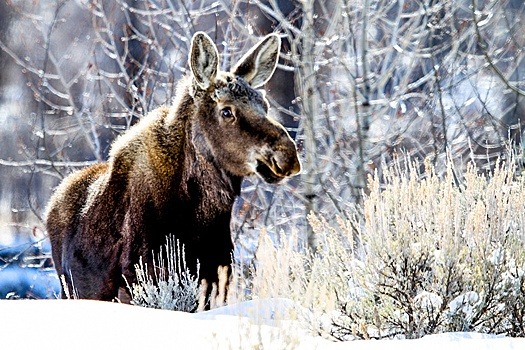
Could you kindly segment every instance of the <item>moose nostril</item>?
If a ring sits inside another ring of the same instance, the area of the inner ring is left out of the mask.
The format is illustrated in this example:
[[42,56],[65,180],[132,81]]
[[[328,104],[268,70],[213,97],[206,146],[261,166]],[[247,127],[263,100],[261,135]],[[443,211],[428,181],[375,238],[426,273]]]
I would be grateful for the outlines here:
[[295,175],[299,173],[301,169],[300,161],[297,157],[293,157],[293,159],[290,159],[283,162],[279,162],[279,157],[272,157],[271,160],[272,167],[276,174],[280,174],[282,176],[287,177]]
[[279,165],[276,159],[272,157],[271,162],[272,160],[272,166],[274,167],[275,171],[281,174],[286,173],[283,170]]

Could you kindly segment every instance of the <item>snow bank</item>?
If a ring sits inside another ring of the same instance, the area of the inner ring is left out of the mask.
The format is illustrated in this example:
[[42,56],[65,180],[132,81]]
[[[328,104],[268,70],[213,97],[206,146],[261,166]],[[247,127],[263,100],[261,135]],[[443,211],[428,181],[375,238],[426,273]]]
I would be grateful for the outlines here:
[[370,350],[374,349],[405,350],[415,349],[444,350],[525,349],[525,338],[507,338],[471,333],[454,333],[434,335],[415,340],[354,341],[350,343],[336,343],[307,334],[290,316],[298,311],[290,300],[282,299],[267,300],[246,302],[196,314],[150,309],[121,304],[82,300],[0,300],[0,314],[2,318],[0,329],[0,349],[63,349],[67,348],[82,349],[166,349],[170,348],[191,349],[248,349],[258,347],[264,349],[337,349]]

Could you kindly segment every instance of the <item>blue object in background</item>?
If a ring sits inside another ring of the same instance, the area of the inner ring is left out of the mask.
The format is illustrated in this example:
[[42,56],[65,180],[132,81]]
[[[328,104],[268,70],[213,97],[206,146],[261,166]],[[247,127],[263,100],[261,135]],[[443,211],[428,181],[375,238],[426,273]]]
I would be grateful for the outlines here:
[[41,240],[36,242],[28,241],[19,241],[8,247],[0,247],[0,299],[14,299],[18,298],[25,299],[36,299],[57,298],[60,294],[60,283],[53,266],[50,251],[49,240]]
[[8,299],[19,298],[24,299],[28,298],[33,299],[57,298],[60,294],[60,284],[54,268],[44,268],[22,267],[15,265],[10,265],[0,271],[0,299]]

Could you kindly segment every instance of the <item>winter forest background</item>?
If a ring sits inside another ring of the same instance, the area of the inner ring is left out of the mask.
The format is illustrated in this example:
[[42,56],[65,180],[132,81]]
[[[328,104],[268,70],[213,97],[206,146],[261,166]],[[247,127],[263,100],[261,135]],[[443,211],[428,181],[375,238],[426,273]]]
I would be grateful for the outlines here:
[[[284,258],[287,275],[296,277],[287,290],[272,290],[277,294],[301,294],[300,290],[323,282],[325,307],[338,315],[330,320],[332,337],[387,337],[402,334],[413,337],[444,330],[478,330],[524,337],[525,201],[522,175],[522,128],[525,118],[525,5],[522,0],[418,0],[376,1],[192,0],[70,0],[34,1],[0,0],[0,293],[0,297],[53,297],[57,282],[49,282],[53,272],[41,217],[53,189],[65,175],[79,168],[106,159],[112,141],[154,107],[171,102],[178,79],[187,72],[187,56],[191,34],[202,29],[215,40],[224,59],[224,69],[260,37],[273,31],[284,38],[278,70],[266,88],[273,109],[298,143],[304,168],[302,174],[283,185],[271,186],[253,177],[245,180],[232,225],[238,264],[248,267],[238,273],[250,280],[242,287],[257,295],[257,281],[265,276],[263,266]],[[28,270],[42,273],[21,283]],[[319,301],[314,295],[302,305]]]

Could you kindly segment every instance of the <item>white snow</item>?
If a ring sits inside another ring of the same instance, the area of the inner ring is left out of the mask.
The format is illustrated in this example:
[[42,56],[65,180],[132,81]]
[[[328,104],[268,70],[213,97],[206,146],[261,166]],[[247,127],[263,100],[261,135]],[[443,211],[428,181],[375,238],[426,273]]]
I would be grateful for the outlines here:
[[474,333],[453,333],[434,335],[415,340],[364,340],[348,342],[334,342],[309,334],[301,324],[288,315],[295,314],[294,303],[284,298],[246,302],[196,314],[150,309],[122,304],[82,300],[0,300],[0,349],[7,349],[198,349],[338,349],[367,350],[379,349],[400,350],[445,350],[525,349],[525,338],[512,338]]
[[474,292],[475,291],[471,291],[460,295],[453,299],[449,304],[450,313],[453,314],[457,313],[459,309],[465,314],[469,316],[473,313],[473,306],[480,300],[478,293]]

